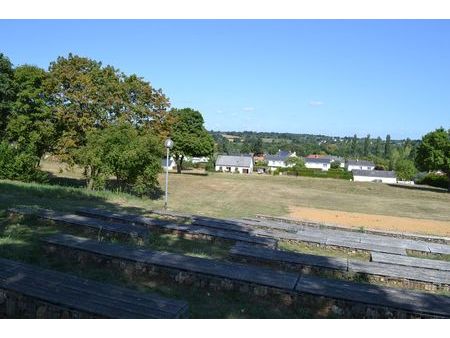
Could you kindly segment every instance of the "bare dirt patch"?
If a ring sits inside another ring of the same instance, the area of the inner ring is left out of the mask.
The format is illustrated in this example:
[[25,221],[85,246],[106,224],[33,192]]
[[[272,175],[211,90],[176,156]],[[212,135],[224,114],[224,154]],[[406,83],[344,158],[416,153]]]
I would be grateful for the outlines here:
[[344,226],[350,228],[359,228],[363,227],[367,229],[381,230],[413,233],[442,236],[450,236],[450,222],[424,219],[420,219],[405,217],[390,216],[350,212],[293,206],[289,208],[289,217],[298,220],[305,220],[317,222]]

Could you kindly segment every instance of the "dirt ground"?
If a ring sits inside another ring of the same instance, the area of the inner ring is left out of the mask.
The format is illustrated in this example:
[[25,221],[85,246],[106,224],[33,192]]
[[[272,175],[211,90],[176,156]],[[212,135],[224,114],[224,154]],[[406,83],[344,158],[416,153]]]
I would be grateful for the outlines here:
[[313,221],[323,223],[339,225],[350,228],[358,228],[363,227],[367,229],[384,230],[442,236],[450,237],[450,222],[402,217],[380,215],[340,211],[301,207],[289,207],[289,213],[288,217],[295,219]]

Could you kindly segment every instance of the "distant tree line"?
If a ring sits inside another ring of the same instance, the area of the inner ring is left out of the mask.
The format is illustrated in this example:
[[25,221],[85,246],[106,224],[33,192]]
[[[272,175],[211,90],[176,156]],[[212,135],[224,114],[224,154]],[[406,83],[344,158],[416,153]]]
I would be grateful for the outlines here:
[[[211,131],[217,145],[217,152],[225,154],[253,153],[258,154],[274,154],[280,150],[295,152],[299,156],[306,156],[312,154],[340,156],[346,158],[373,160],[378,170],[395,170],[399,179],[406,180],[412,180],[421,171],[434,171],[439,170],[448,175],[449,171],[448,163],[450,159],[448,147],[450,131],[440,128],[426,135],[420,140],[405,139],[401,140],[392,140],[390,135],[386,135],[384,141],[380,136],[375,139],[369,135],[360,139],[356,134],[352,137],[336,137],[321,135],[282,133],[252,132],[248,131],[240,132],[233,131],[229,132]],[[428,181],[439,186],[447,186],[450,179],[445,177],[437,179],[429,179]],[[231,142],[224,135],[238,136],[239,140]]]
[[32,65],[14,66],[4,54],[0,54],[0,179],[15,179],[29,181],[46,181],[47,175],[38,169],[44,154],[52,154],[62,161],[84,168],[87,188],[102,189],[110,176],[115,178],[118,188],[142,195],[154,193],[158,188],[157,175],[161,170],[161,159],[164,153],[163,140],[170,135],[174,140],[176,155],[180,165],[185,156],[207,156],[213,153],[214,141],[204,127],[204,122],[200,113],[191,109],[170,109],[170,101],[163,92],[135,74],[127,75],[112,66],[88,58],[70,54],[66,57],[59,57],[49,65],[48,71]]

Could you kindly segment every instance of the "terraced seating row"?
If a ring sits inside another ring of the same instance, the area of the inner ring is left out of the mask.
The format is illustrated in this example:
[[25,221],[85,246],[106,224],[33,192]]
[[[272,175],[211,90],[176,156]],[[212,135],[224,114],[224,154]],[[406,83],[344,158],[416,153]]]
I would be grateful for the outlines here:
[[386,254],[375,252],[371,252],[371,261],[379,263],[394,265],[401,265],[435,270],[450,271],[450,262],[431,259],[425,259],[413,257],[408,257],[404,256],[400,257],[397,255]]
[[131,224],[127,224],[107,222],[101,220],[79,215],[44,209],[14,208],[9,209],[9,211],[14,213],[30,215],[33,215],[39,218],[65,224],[82,228],[87,228],[103,233],[118,235],[135,238],[146,239],[149,233],[148,229]]
[[168,253],[144,250],[120,245],[89,240],[67,235],[56,235],[45,239],[43,243],[54,249],[69,250],[76,252],[87,253],[102,259],[106,259],[129,262],[139,269],[143,266],[156,267],[173,271],[184,272],[209,278],[225,280],[231,283],[236,282],[252,285],[268,287],[294,296],[313,295],[346,302],[351,302],[366,306],[391,307],[396,310],[427,316],[450,317],[450,297],[440,296],[403,290],[337,280],[331,280],[286,272],[277,271],[272,269],[200,258]]
[[[345,227],[341,225],[331,224],[327,224],[309,221],[296,220],[288,218],[265,215],[260,214],[253,218],[244,218],[245,221],[260,222],[268,221],[271,222],[280,223],[293,226],[305,226],[315,228],[324,228],[334,230],[344,231],[349,232],[362,232],[358,229]],[[429,235],[425,235],[401,232],[371,229],[364,229],[363,233],[378,235],[390,237],[407,239],[431,242],[445,244],[450,244],[450,238],[446,237]]]
[[[307,221],[299,224],[285,222],[256,219],[230,220],[187,214],[182,214],[187,219],[191,219],[193,225],[199,225],[221,229],[237,231],[264,237],[272,237],[276,239],[284,239],[315,243],[323,245],[333,246],[361,250],[395,254],[402,255],[406,255],[406,250],[435,254],[442,254],[446,255],[450,254],[450,245],[431,242],[433,238],[422,237],[429,240],[420,240],[403,238],[389,237],[382,234],[375,234],[352,231],[346,231],[337,227],[322,227],[318,224],[311,226]],[[161,215],[178,215],[178,213],[162,211],[153,211]],[[294,233],[296,236],[285,234],[283,232]]]
[[[376,276],[382,276],[387,278],[412,281],[437,285],[447,290],[450,283],[450,272],[437,270],[426,269],[419,267],[401,265],[385,264],[373,262],[368,262],[321,256],[296,253],[257,247],[243,244],[237,244],[230,250],[230,254],[243,257],[249,257],[257,260],[269,262],[276,262],[304,267],[305,266],[335,270],[339,270],[353,274],[364,274]],[[390,255],[396,257],[403,258],[402,256],[394,255]]]
[[[397,254],[405,254],[403,250],[410,250],[424,253],[450,255],[450,245],[431,242],[400,238],[356,232],[317,228],[313,228],[299,225],[297,228],[294,236],[290,235],[295,231],[291,225],[287,225],[280,222],[273,222],[265,221],[260,223],[254,222],[255,226],[262,227],[275,230],[261,230],[258,232],[272,232],[275,238],[284,238],[294,240],[298,235],[298,240],[303,241],[309,241],[325,245],[333,245],[340,246],[342,242],[350,244],[341,246],[350,247],[354,245],[355,249],[370,250],[370,246],[374,246],[373,251]],[[283,232],[277,230],[284,230],[287,234],[283,234]]]
[[117,221],[154,228],[154,229],[188,234],[201,237],[204,236],[212,238],[218,238],[226,240],[246,242],[249,243],[266,246],[275,247],[277,242],[275,239],[263,237],[259,237],[249,232],[231,230],[223,227],[213,226],[204,226],[188,224],[179,224],[157,219],[124,213],[115,213],[102,209],[84,208],[77,211],[84,215]]
[[180,318],[187,317],[188,311],[188,304],[183,301],[173,300],[154,294],[143,293],[111,285],[101,283],[81,278],[68,274],[57,272],[18,262],[4,259],[0,259],[0,289],[3,295],[0,299],[0,316],[11,318],[59,317],[84,318]]
[[258,230],[254,230],[254,233],[260,236],[269,236],[281,240],[296,241],[301,242],[312,243],[324,246],[329,246],[348,249],[351,250],[359,250],[367,252],[382,252],[400,255],[406,255],[406,250],[402,248],[376,244],[368,242],[361,242],[344,238],[330,238],[320,233],[310,232],[301,232],[293,233],[281,231]]

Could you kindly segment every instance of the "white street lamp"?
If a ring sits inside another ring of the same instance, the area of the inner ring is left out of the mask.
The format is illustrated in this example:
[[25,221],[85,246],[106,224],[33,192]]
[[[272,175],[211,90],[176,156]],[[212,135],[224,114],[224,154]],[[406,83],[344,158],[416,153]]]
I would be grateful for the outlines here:
[[168,201],[168,180],[169,160],[169,152],[170,150],[173,146],[173,141],[169,138],[167,138],[164,143],[166,150],[166,175],[165,194],[165,198],[164,209],[167,209]]

